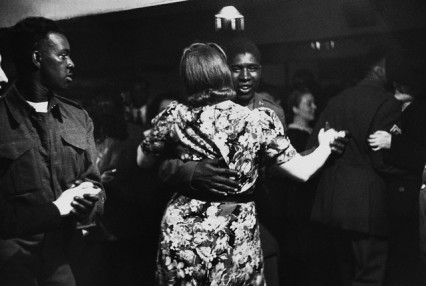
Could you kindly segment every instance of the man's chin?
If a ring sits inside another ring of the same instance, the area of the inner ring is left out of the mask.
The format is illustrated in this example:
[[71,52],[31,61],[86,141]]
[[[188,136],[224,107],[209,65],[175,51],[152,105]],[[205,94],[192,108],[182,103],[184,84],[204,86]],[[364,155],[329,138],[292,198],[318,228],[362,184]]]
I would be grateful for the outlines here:
[[50,90],[52,90],[54,92],[60,92],[67,89],[69,87],[69,83],[63,83],[65,84],[57,85],[56,85],[50,88]]
[[243,94],[237,94],[236,99],[237,102],[244,105],[244,104],[248,104],[253,97],[254,95],[254,93],[247,93]]

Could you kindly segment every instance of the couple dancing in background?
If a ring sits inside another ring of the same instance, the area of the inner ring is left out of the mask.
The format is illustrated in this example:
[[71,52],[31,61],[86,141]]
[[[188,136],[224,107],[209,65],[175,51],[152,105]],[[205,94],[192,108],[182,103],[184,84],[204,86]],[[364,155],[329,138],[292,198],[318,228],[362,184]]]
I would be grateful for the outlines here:
[[231,75],[224,51],[216,44],[196,43],[185,49],[181,58],[180,69],[188,96],[186,104],[172,103],[154,119],[152,130],[142,144],[143,154],[139,153],[138,162],[148,166],[159,159],[176,158],[186,161],[199,161],[205,159],[222,158],[234,175],[239,187],[224,196],[213,192],[207,193],[183,189],[176,192],[166,207],[162,221],[159,246],[157,278],[160,285],[265,285],[263,270],[263,261],[255,203],[253,201],[253,191],[261,167],[275,165],[283,174],[305,182],[322,167],[332,152],[331,144],[342,134],[333,129],[321,130],[318,136],[319,146],[307,156],[300,156],[292,146],[279,119],[271,109],[261,107],[253,110],[233,102],[235,95]]

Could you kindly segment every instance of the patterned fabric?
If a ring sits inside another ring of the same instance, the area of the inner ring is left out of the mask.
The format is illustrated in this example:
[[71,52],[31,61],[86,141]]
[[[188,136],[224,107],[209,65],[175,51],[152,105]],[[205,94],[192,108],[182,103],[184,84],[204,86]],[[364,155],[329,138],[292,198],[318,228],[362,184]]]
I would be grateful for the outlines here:
[[[169,203],[162,220],[157,274],[159,285],[264,285],[263,272],[263,260],[260,246],[259,233],[254,202],[209,202],[187,197],[181,194],[176,194]],[[279,164],[289,161],[296,153],[284,133],[283,126],[274,112],[267,108],[260,108],[252,111],[228,100],[218,104],[192,109],[180,104],[173,103],[153,120],[153,129],[143,143],[144,152],[164,156],[172,152],[184,161],[223,157],[229,168],[240,171],[241,176],[237,179],[241,187],[237,194],[246,194],[250,192],[258,176],[259,167],[268,162]]]

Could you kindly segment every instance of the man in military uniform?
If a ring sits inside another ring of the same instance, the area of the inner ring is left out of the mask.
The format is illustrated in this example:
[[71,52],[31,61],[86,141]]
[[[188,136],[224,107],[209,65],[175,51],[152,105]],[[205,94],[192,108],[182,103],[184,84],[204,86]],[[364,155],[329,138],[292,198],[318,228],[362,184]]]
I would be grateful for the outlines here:
[[70,57],[70,47],[67,39],[52,20],[39,17],[23,19],[10,29],[14,60],[17,73],[17,80],[0,100],[0,191],[0,284],[4,286],[15,285],[25,286],[40,285],[61,285],[74,286],[75,282],[66,254],[66,246],[74,231],[81,234],[81,229],[93,225],[94,216],[102,210],[104,196],[100,183],[100,176],[95,164],[95,146],[93,136],[93,124],[87,113],[77,104],[69,100],[58,96],[56,92],[67,88],[73,77],[74,64]]

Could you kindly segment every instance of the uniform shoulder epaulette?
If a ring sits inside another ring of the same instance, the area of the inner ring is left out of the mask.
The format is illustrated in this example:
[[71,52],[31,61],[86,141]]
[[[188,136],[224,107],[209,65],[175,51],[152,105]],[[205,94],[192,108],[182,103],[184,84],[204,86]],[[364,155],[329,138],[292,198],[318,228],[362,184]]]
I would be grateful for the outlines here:
[[60,100],[60,101],[73,106],[79,108],[79,109],[83,109],[81,105],[75,101],[68,98],[56,95],[55,96],[56,98]]
[[259,102],[265,102],[273,105],[277,105],[272,98],[268,97],[265,96],[265,97],[260,98]]

